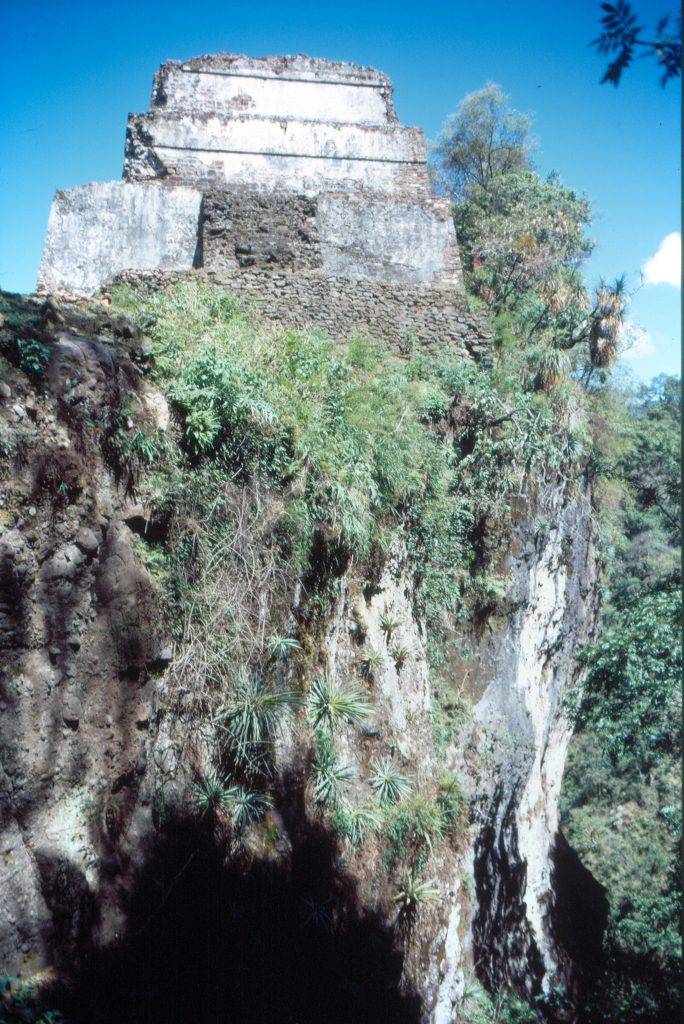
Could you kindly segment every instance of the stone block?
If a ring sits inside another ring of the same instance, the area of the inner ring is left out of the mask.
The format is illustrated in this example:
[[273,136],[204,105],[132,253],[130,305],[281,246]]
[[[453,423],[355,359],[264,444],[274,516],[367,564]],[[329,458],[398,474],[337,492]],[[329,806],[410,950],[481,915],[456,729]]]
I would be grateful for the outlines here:
[[304,115],[313,120],[366,124],[386,124],[397,121],[391,99],[393,86],[387,77],[375,69],[303,56],[286,56],[255,58],[232,54],[197,57],[187,62],[169,62],[161,66],[155,77],[152,100],[153,106],[173,110],[196,111],[203,113],[208,111],[299,119]]
[[103,182],[90,184],[57,192],[52,205],[38,279],[39,290],[72,292],[91,295],[123,270],[187,270],[195,264],[201,193],[189,187],[172,187],[150,183]]

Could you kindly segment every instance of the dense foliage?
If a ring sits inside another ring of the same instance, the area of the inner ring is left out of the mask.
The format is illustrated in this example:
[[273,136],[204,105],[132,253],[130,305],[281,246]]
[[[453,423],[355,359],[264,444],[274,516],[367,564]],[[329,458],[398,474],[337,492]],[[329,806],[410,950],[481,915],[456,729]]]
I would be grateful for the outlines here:
[[[584,693],[571,695],[568,710],[575,716],[578,733],[572,747],[563,794],[563,824],[571,842],[608,892],[610,918],[604,945],[605,960],[585,1011],[590,1024],[631,1020],[665,1024],[678,1014],[680,949],[678,868],[681,645],[680,546],[680,415],[679,380],[660,377],[649,386],[634,387],[609,371],[618,356],[626,297],[622,280],[610,288],[600,282],[592,296],[579,271],[592,246],[585,233],[590,219],[589,203],[554,177],[543,178],[533,169],[527,121],[508,107],[501,91],[491,84],[467,98],[446,126],[436,151],[442,160],[442,177],[454,199],[455,218],[470,294],[494,313],[499,364],[517,368],[519,387],[532,374],[537,388],[558,395],[568,392],[569,378],[580,386],[577,415],[590,437],[589,467],[596,501],[601,555],[605,564],[602,628],[595,642],[580,654],[587,670]],[[619,45],[620,21],[629,5],[606,9],[606,52]]]
[[607,891],[610,909],[605,945],[605,965],[591,998],[588,1012],[591,1023],[631,1020],[659,1024],[679,1019],[681,944],[679,924],[681,898],[679,872],[681,718],[682,616],[679,566],[679,385],[675,378],[662,378],[623,397],[619,447],[612,471],[618,502],[612,509],[612,549],[608,550],[605,626],[596,643],[582,652],[587,671],[585,690],[575,709],[578,732],[572,748],[563,794],[562,822],[570,840]]

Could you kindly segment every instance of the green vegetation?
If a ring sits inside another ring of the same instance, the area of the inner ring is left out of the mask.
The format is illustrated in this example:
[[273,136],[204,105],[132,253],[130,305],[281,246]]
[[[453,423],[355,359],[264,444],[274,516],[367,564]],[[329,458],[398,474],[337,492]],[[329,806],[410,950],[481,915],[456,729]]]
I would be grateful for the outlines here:
[[612,420],[617,434],[607,496],[608,571],[604,629],[597,642],[582,653],[587,672],[585,688],[572,704],[578,731],[572,746],[562,797],[562,823],[567,836],[599,881],[607,887],[610,910],[605,945],[605,966],[588,1008],[590,1022],[667,1022],[679,1019],[681,944],[679,921],[681,901],[678,840],[681,816],[681,598],[679,574],[679,385],[673,378],[660,378],[648,386],[617,396],[623,400]]
[[[352,849],[376,835],[387,871],[408,873],[396,900],[408,915],[432,887],[423,880],[434,845],[457,838],[467,824],[467,805],[456,778],[443,777],[431,792],[414,792],[390,759],[374,758],[367,780],[380,809],[353,806],[343,795],[351,770],[337,759],[334,740],[341,726],[362,726],[372,715],[371,695],[357,682],[316,674],[316,639],[339,593],[339,578],[348,570],[370,581],[390,549],[406,551],[416,610],[427,623],[437,751],[444,752],[468,718],[468,698],[449,686],[450,654],[468,657],[458,630],[509,610],[500,559],[516,508],[527,499],[540,537],[549,531],[554,511],[543,504],[547,486],[561,484],[569,495],[582,479],[591,479],[606,569],[605,631],[584,654],[588,685],[573,707],[580,730],[566,787],[564,817],[570,839],[610,891],[611,911],[604,977],[592,998],[591,1021],[667,1020],[675,953],[674,913],[678,897],[671,865],[678,798],[671,769],[676,755],[674,680],[677,670],[678,495],[675,385],[664,381],[645,393],[618,386],[611,369],[617,357],[627,296],[621,281],[588,289],[579,270],[590,249],[588,201],[554,177],[542,178],[534,170],[526,120],[508,110],[500,90],[492,86],[466,100],[440,142],[472,303],[492,312],[495,329],[494,366],[473,365],[417,352],[396,354],[360,339],[346,345],[314,333],[261,331],[223,290],[196,279],[151,291],[116,288],[115,308],[147,323],[154,349],[147,372],[170,396],[174,417],[169,439],[157,448],[148,436],[128,441],[163,541],[150,566],[164,584],[178,651],[170,691],[187,720],[213,723],[221,740],[214,751],[221,791],[195,795],[202,806],[232,809],[236,826],[248,826],[265,810],[275,739],[284,714],[304,709],[297,722],[312,737],[311,788],[323,812]],[[399,617],[389,605],[380,614],[384,653],[361,648],[359,673],[370,679],[390,656],[400,669],[412,653],[397,640]],[[477,1007],[481,1021],[529,1020],[529,1011],[505,994]],[[614,825],[619,815],[639,823],[627,833]],[[635,959],[649,976],[636,985]],[[649,871],[649,886],[638,884],[641,870]]]
[[414,794],[387,808],[385,816],[385,842],[384,861],[385,867],[389,870],[398,864],[409,864],[412,870],[418,871],[422,870],[434,845],[445,837],[449,829],[449,825],[438,803],[420,794]]
[[433,903],[439,899],[439,890],[434,879],[426,880],[413,873],[409,873],[405,877],[395,897],[395,901],[398,906],[400,917],[407,921],[411,920],[416,914],[421,905]]
[[0,976],[0,1024],[68,1024],[66,1017],[58,1010],[48,1009],[39,995],[34,985],[17,981],[7,976]]
[[666,14],[659,19],[651,33],[645,34],[644,26],[640,25],[631,4],[623,0],[618,0],[613,4],[604,2],[599,5],[603,13],[601,19],[602,32],[592,43],[601,55],[616,54],[609,62],[600,84],[611,82],[615,87],[619,84],[623,73],[633,62],[635,57],[654,57],[661,70],[661,85],[665,86],[668,81],[680,76],[682,61],[681,26],[681,15]]
[[308,708],[310,720],[314,729],[324,729],[332,734],[337,723],[346,722],[352,725],[361,725],[372,715],[372,708],[364,691],[358,688],[345,687],[330,677],[320,677],[313,682],[310,688],[308,698]]
[[375,758],[371,763],[371,770],[369,778],[370,785],[381,804],[393,804],[409,794],[411,787],[407,778],[401,774],[390,759],[381,759]]
[[538,1018],[536,1012],[533,1010],[511,991],[504,989],[494,994],[489,993],[476,981],[466,985],[460,1009],[459,1020],[466,1024],[537,1024]]
[[235,828],[240,831],[260,820],[260,819],[271,804],[271,800],[267,795],[248,789],[241,785],[237,785],[229,791],[228,803]]
[[330,737],[323,733],[319,733],[315,736],[316,756],[312,765],[313,787],[314,800],[318,803],[332,807],[336,806],[340,802],[342,788],[344,784],[353,780],[354,774],[351,767],[339,761]]
[[228,780],[216,772],[212,770],[200,779],[193,787],[193,796],[198,806],[204,814],[214,815],[222,808],[228,805],[230,798],[230,786]]
[[357,848],[363,845],[371,835],[380,831],[382,823],[382,816],[376,809],[367,807],[358,807],[347,803],[343,803],[334,810],[332,817],[332,823],[339,836],[348,841],[352,848]]
[[[445,184],[454,198],[455,217],[470,293],[494,315],[497,356],[493,379],[506,367],[516,391],[530,387],[574,405],[575,473],[589,444],[587,467],[593,485],[605,582],[602,633],[581,655],[587,674],[585,689],[568,702],[579,730],[571,750],[562,806],[564,830],[588,866],[609,891],[610,919],[604,946],[605,964],[584,1013],[590,1024],[632,1021],[666,1024],[678,1014],[680,965],[678,851],[680,794],[679,773],[681,706],[680,487],[679,380],[661,377],[647,387],[635,388],[610,372],[619,350],[626,295],[622,279],[609,287],[601,281],[591,294],[579,271],[592,246],[585,233],[591,215],[588,202],[553,176],[543,179],[534,171],[528,121],[508,108],[501,90],[490,84],[466,99],[446,126],[438,147]],[[604,52],[622,47],[626,22],[640,34],[627,4],[606,6]],[[436,681],[435,739],[438,744],[450,741],[457,727],[447,686]],[[623,50],[614,69],[618,81]]]
[[276,691],[259,676],[242,673],[235,679],[233,690],[224,708],[217,716],[220,726],[226,737],[229,754],[241,767],[255,771],[268,753],[283,711],[297,703],[297,695],[288,691]]

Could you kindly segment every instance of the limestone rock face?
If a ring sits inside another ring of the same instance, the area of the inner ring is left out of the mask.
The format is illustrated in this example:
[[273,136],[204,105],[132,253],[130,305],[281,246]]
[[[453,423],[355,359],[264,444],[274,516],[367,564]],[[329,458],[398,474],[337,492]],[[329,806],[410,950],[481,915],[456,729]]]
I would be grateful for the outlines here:
[[[144,377],[110,340],[67,322],[57,330],[45,389],[38,395],[18,369],[8,380],[13,402],[0,404],[0,422],[27,454],[11,473],[3,469],[7,507],[0,520],[0,885],[0,970],[35,978],[45,971],[71,978],[100,955],[111,955],[146,930],[150,911],[139,880],[153,877],[148,897],[162,906],[175,895],[188,903],[203,935],[217,916],[215,892],[195,904],[188,876],[197,853],[196,837],[159,888],[151,853],[164,834],[164,814],[176,804],[197,814],[191,789],[203,767],[198,751],[213,722],[208,712],[185,717],[183,695],[173,688],[174,663],[184,656],[166,636],[162,591],[142,561],[155,529],[150,510],[133,499],[109,458],[108,430],[119,421],[122,396],[157,425],[160,401],[150,402]],[[362,728],[341,724],[335,738],[341,760],[352,769],[349,797],[358,806],[372,806],[369,765],[389,757],[420,789],[447,772],[461,778],[471,813],[454,839],[435,848],[429,869],[440,898],[421,909],[397,957],[398,968],[380,979],[385,991],[411,992],[414,1024],[449,1024],[458,1019],[467,981],[476,972],[494,987],[506,979],[534,1000],[562,982],[572,991],[572,966],[557,930],[557,801],[569,731],[562,697],[582,680],[571,651],[592,635],[596,615],[594,546],[589,488],[558,482],[524,498],[499,569],[507,589],[503,608],[482,627],[463,623],[463,644],[472,652],[446,666],[453,689],[467,694],[474,711],[461,732],[438,744],[433,723],[440,707],[428,666],[426,628],[416,604],[412,572],[405,550],[396,547],[369,581],[352,565],[341,566],[335,598],[311,640],[311,660],[343,686],[357,682],[364,654],[377,653],[367,684],[373,698],[373,718]],[[321,815],[306,784],[309,736],[300,709],[283,730],[277,753],[272,845],[252,851],[265,872],[228,928],[242,928],[240,915],[263,903],[267,925],[278,907],[262,895],[279,870],[309,881],[316,872],[308,830],[321,842]],[[337,898],[353,892],[353,914],[394,923],[397,911],[381,844],[370,841],[338,858]],[[198,958],[191,933],[176,938],[184,959]],[[132,953],[123,988],[140,976],[139,962]],[[239,949],[229,964],[248,970],[248,956]],[[366,950],[391,932],[387,923]]]

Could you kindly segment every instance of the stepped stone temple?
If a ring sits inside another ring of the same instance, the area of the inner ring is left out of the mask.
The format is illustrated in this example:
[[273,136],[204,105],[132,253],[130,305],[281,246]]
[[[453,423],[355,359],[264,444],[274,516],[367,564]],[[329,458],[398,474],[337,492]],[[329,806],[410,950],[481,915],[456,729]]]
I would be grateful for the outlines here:
[[258,58],[223,54],[164,64],[155,75],[150,112],[129,116],[122,181],[84,185],[55,193],[38,280],[39,290],[91,295],[123,273],[204,270],[233,293],[257,306],[264,316],[284,326],[321,328],[339,337],[362,333],[400,345],[445,345],[477,356],[488,348],[489,332],[486,321],[468,311],[449,201],[432,193],[422,130],[398,124],[389,78],[374,69],[302,56]]

